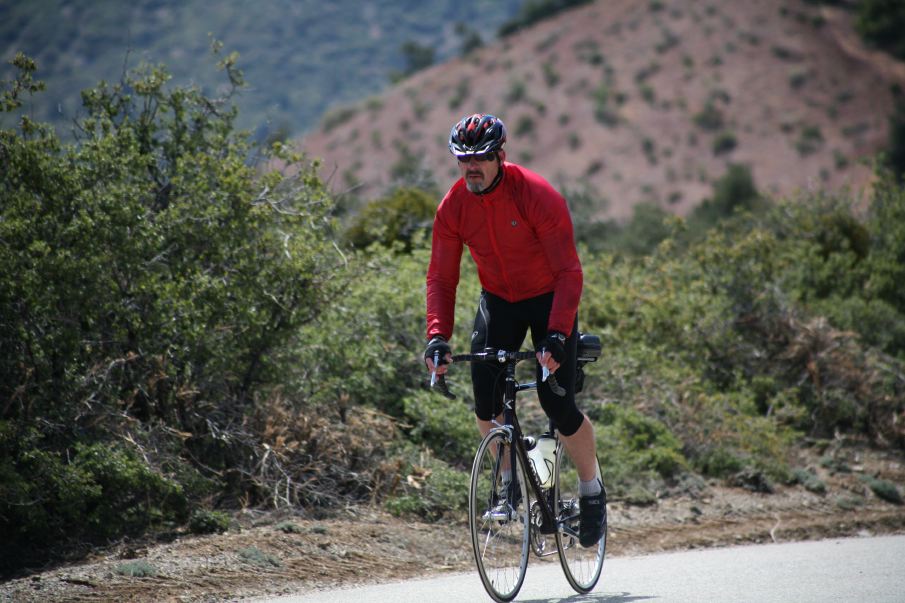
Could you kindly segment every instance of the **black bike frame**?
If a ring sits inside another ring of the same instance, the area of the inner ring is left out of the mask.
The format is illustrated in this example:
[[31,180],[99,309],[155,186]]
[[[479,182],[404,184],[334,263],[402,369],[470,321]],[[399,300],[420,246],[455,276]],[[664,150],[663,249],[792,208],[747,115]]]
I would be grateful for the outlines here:
[[519,489],[518,478],[518,473],[515,469],[516,465],[516,455],[522,459],[522,466],[526,468],[528,483],[533,491],[539,504],[543,520],[541,526],[535,526],[543,534],[554,534],[558,528],[555,510],[551,508],[545,491],[541,486],[534,472],[529,469],[531,466],[524,443],[523,434],[519,424],[515,410],[516,392],[537,389],[537,382],[519,384],[515,377],[516,363],[523,358],[519,353],[506,352],[505,356],[501,351],[497,357],[497,361],[506,363],[503,418],[503,425],[497,428],[505,430],[509,433],[512,444],[510,448],[510,465],[513,469],[512,473],[513,487]]

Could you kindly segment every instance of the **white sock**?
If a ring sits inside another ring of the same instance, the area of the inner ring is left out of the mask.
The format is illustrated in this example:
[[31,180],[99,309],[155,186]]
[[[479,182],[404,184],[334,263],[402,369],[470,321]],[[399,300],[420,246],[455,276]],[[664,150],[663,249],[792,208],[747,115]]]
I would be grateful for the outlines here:
[[586,481],[580,480],[579,485],[579,493],[581,497],[594,496],[598,495],[602,490],[601,481],[596,477],[591,480]]
[[602,479],[600,473],[599,463],[596,467],[596,475],[592,480],[586,481],[579,480],[579,496],[596,496],[602,491]]

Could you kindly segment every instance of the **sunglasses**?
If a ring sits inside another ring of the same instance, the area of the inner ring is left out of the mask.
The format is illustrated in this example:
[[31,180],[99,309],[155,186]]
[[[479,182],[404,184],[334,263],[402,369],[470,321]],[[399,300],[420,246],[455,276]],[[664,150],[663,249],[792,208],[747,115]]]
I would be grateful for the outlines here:
[[496,152],[492,152],[488,153],[457,156],[457,160],[461,163],[467,163],[473,159],[479,162],[483,161],[488,162],[496,160],[497,156]]

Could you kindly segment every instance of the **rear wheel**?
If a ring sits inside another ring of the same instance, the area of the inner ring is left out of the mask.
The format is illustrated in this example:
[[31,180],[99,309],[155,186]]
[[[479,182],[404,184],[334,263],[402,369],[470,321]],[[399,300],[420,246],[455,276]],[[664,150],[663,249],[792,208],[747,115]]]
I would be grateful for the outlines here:
[[557,448],[554,478],[554,498],[557,502],[558,518],[562,525],[555,535],[561,564],[566,577],[573,589],[580,593],[587,593],[593,589],[600,577],[605,555],[607,531],[605,514],[603,536],[597,544],[586,548],[579,544],[579,480],[576,466],[568,456],[560,443]]
[[[493,430],[483,439],[476,454],[472,470],[469,497],[469,523],[476,565],[484,587],[493,599],[500,602],[511,601],[521,588],[526,573],[529,548],[529,509],[525,469],[520,459],[513,452],[508,433],[502,430]],[[504,470],[511,468],[511,479],[504,484]]]

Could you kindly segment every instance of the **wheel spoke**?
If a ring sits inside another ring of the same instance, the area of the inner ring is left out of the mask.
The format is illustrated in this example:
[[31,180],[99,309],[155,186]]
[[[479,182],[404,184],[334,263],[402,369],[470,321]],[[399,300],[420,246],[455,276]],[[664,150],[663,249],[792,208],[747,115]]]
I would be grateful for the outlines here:
[[472,470],[469,504],[469,520],[475,559],[481,580],[490,596],[497,601],[509,601],[515,597],[522,585],[527,567],[529,536],[530,529],[525,476],[521,460],[514,463],[512,472],[513,480],[519,487],[515,503],[508,499],[514,495],[501,481],[503,460],[509,458],[511,451],[504,432],[492,431],[482,442],[478,449]]

